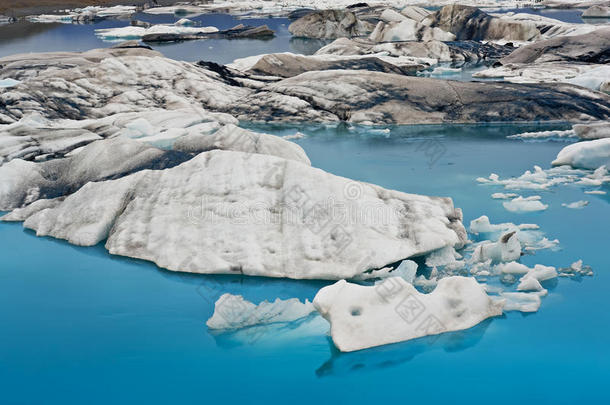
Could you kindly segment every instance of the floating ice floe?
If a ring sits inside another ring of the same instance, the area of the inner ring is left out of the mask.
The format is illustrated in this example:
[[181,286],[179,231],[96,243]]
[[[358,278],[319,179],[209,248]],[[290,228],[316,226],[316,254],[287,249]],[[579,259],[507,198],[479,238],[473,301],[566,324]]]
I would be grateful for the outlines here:
[[336,347],[340,350],[346,352],[364,349],[376,346],[404,341],[430,335],[471,328],[487,318],[501,315],[503,302],[494,302],[487,294],[484,288],[473,278],[455,276],[441,279],[433,292],[426,294],[419,293],[411,284],[398,277],[390,278],[374,286],[363,286],[349,283],[344,280],[323,288],[316,294],[313,303],[318,312],[330,323],[330,333]]
[[567,208],[574,209],[581,209],[585,207],[589,204],[589,201],[584,200],[580,200],[575,202],[569,203],[562,203],[562,206]]
[[583,265],[582,259],[581,259],[571,264],[568,268],[563,267],[558,269],[559,273],[559,276],[565,277],[586,276],[593,276],[593,271],[589,265]]
[[518,196],[518,194],[514,193],[493,193],[491,197],[493,198],[491,199],[502,199],[507,200],[505,199],[510,199],[514,198]]
[[302,163],[268,155],[219,150],[202,153],[177,166],[161,170],[145,170],[114,180],[88,183],[50,209],[28,213],[23,226],[36,230],[38,235],[48,235],[84,246],[92,246],[104,240],[110,253],[151,261],[166,269],[184,272],[238,274],[305,279],[331,279],[352,278],[368,270],[385,267],[402,259],[424,255],[449,245],[459,249],[466,241],[466,233],[461,222],[461,211],[455,209],[450,199],[401,193],[335,176]]
[[541,303],[540,293],[536,292],[502,292],[500,295],[504,302],[503,311],[537,312],[540,307]]
[[556,139],[575,138],[576,135],[574,131],[570,129],[570,130],[561,131],[557,130],[546,131],[532,132],[527,132],[508,136],[506,137],[510,139],[533,140],[545,140],[549,139],[551,140]]
[[[522,176],[504,179],[493,172],[488,178],[478,177],[477,182],[487,185],[497,185],[512,190],[536,190],[543,191],[559,185],[573,184],[581,186],[599,186],[610,182],[610,178],[605,166],[596,166],[604,161],[604,147],[597,149],[587,146],[581,149],[580,145],[587,142],[581,142],[567,146],[561,151],[553,164],[560,165],[546,170],[534,165],[534,171],[527,170]],[[572,164],[578,167],[583,166],[597,168],[593,171],[584,169],[575,169],[567,164]]]
[[521,255],[521,244],[516,232],[513,231],[502,236],[499,241],[495,242],[486,241],[478,245],[475,249],[472,255],[472,260],[474,263],[491,261],[491,263],[511,262],[519,259]]
[[565,147],[560,151],[556,159],[551,163],[555,166],[564,165],[569,165],[576,168],[592,169],[596,169],[602,166],[610,167],[610,138],[604,138],[588,141],[584,141],[572,144]]
[[119,5],[110,7],[91,6],[83,8],[71,10],[66,14],[48,14],[34,15],[26,17],[28,21],[44,23],[78,23],[89,22],[106,18],[127,17],[136,12],[136,6],[123,6]]
[[285,300],[277,299],[272,302],[264,301],[257,305],[244,299],[242,296],[225,293],[216,301],[213,316],[207,320],[206,324],[210,329],[229,330],[264,324],[292,322],[310,315],[315,309],[311,302],[307,300],[303,303],[296,298]]
[[504,202],[503,205],[505,209],[511,212],[519,213],[530,212],[542,211],[547,209],[549,205],[541,203],[541,196],[534,196],[524,197],[520,196],[508,201]]
[[530,253],[538,250],[549,249],[553,250],[557,248],[559,244],[558,239],[549,240],[539,228],[537,224],[522,224],[518,225],[511,223],[491,224],[487,216],[483,216],[471,221],[469,231],[473,234],[488,239],[482,243],[489,241],[499,241],[501,236],[514,232],[521,244],[522,252],[526,252]]
[[194,27],[183,24],[177,25],[154,25],[148,28],[135,26],[130,26],[117,28],[97,29],[95,32],[96,36],[106,41],[113,42],[117,42],[134,39],[140,39],[146,35],[157,34],[191,34],[193,35],[218,32],[218,28],[210,26],[204,27]]

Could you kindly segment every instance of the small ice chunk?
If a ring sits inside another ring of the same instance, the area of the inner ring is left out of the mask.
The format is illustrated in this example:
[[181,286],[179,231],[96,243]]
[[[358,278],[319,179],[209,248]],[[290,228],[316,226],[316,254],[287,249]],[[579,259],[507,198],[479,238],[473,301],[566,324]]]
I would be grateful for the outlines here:
[[206,323],[210,329],[237,329],[255,325],[283,322],[291,322],[307,316],[316,310],[310,301],[306,300],[303,304],[296,298],[285,300],[277,299],[273,302],[264,301],[257,305],[245,300],[242,296],[225,293],[216,301],[213,316]]
[[506,274],[510,274],[523,275],[528,273],[532,269],[522,264],[514,261],[506,263],[501,263],[495,266],[495,270],[501,273]]
[[288,140],[297,139],[301,139],[306,137],[306,135],[298,131],[294,134],[282,136],[282,138]]
[[605,195],[607,194],[606,191],[600,190],[589,190],[584,192],[586,193],[584,194],[597,195]]
[[574,209],[581,209],[588,205],[589,203],[589,201],[584,200],[580,200],[575,202],[569,203],[562,203],[562,206],[567,208]]
[[497,192],[499,193],[493,193],[491,197],[493,198],[491,199],[512,199],[518,196],[517,194],[513,193],[501,193]]
[[512,200],[502,203],[505,209],[511,212],[518,213],[533,212],[546,210],[549,206],[546,204],[544,204],[540,201],[541,197],[537,196],[524,197],[520,196]]
[[520,282],[517,288],[518,291],[540,291],[544,290],[542,286],[538,280],[536,278],[532,277],[524,276],[520,281]]
[[487,260],[491,260],[495,263],[509,262],[519,259],[521,255],[521,245],[517,233],[513,231],[502,236],[498,242],[485,242],[477,246],[472,256],[472,261],[476,263],[479,262],[484,262]]
[[500,297],[505,299],[504,307],[504,311],[505,311],[537,312],[541,304],[541,299],[539,294],[534,292],[525,293],[523,292],[504,292],[500,293]]
[[610,138],[603,138],[594,140],[578,142],[565,147],[558,153],[557,157],[552,163],[554,166],[559,165],[569,165],[576,168],[592,169],[596,169],[602,166],[610,166]]

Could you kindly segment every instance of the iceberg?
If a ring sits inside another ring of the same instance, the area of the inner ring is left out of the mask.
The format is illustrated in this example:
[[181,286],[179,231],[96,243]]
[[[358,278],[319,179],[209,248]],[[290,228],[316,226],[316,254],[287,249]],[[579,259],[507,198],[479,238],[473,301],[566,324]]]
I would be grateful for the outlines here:
[[581,209],[585,207],[589,204],[589,201],[584,200],[581,200],[570,203],[562,203],[562,206],[567,208],[574,209]]
[[610,167],[610,138],[603,138],[594,140],[575,143],[567,146],[560,151],[555,160],[551,163],[555,166],[564,165],[569,165],[575,168],[592,169],[596,169],[602,166]]
[[508,201],[503,203],[504,208],[510,212],[519,213],[541,211],[548,209],[548,205],[541,202],[541,196],[534,196],[524,197],[520,196]]
[[485,262],[489,260],[493,263],[510,262],[519,259],[521,255],[521,244],[516,232],[515,231],[502,235],[498,242],[484,242],[478,245],[472,255],[472,261],[476,263],[479,262]]
[[209,26],[207,27],[193,27],[183,23],[179,24],[177,23],[174,25],[154,25],[148,28],[135,26],[130,26],[117,28],[99,29],[95,29],[96,36],[106,41],[117,42],[135,39],[140,39],[146,35],[161,34],[183,34],[194,35],[218,32],[218,28]]
[[501,315],[503,303],[493,301],[486,293],[484,287],[471,278],[455,276],[440,280],[434,291],[428,294],[419,293],[415,288],[400,277],[387,278],[384,282],[374,286],[363,286],[349,283],[344,280],[323,288],[316,294],[313,304],[317,310],[330,324],[330,334],[335,345],[341,352],[349,352],[386,344],[394,343],[431,335],[471,328],[488,318]]
[[377,269],[406,258],[424,255],[449,245],[459,249],[466,241],[466,233],[461,222],[461,211],[454,208],[451,199],[407,194],[335,176],[302,163],[268,155],[216,150],[202,153],[177,166],[161,170],[143,170],[115,180],[88,183],[52,208],[30,213],[23,225],[41,236],[48,235],[84,246],[94,245],[104,240],[109,253],[152,261],[165,269],[194,273],[239,274],[302,279],[331,279],[352,278],[371,269]]

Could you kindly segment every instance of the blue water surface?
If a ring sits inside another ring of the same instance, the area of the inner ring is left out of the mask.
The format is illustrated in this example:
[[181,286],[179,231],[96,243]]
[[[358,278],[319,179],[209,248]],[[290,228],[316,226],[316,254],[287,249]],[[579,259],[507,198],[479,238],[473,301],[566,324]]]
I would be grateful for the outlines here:
[[[287,18],[255,18],[241,19],[236,16],[225,14],[206,14],[188,17],[202,26],[214,26],[220,29],[228,29],[240,24],[256,26],[266,25],[276,32],[272,39],[212,39],[166,43],[151,43],[147,44],[167,57],[178,60],[193,61],[205,60],[223,64],[227,64],[238,58],[266,53],[287,52],[311,54],[330,41],[293,38],[287,29],[291,21]],[[18,22],[0,28],[0,58],[18,53],[69,51],[84,51],[97,48],[105,48],[115,44],[103,41],[95,36],[95,29],[116,28],[130,25],[130,20],[108,19],[90,24],[78,24],[36,23],[36,31],[32,30],[33,23]],[[152,24],[172,24],[183,17],[171,15],[156,15],[140,13],[134,15],[133,19],[148,22]],[[18,37],[14,36],[14,32],[20,28],[22,32]]]
[[[254,302],[293,297],[312,298],[324,282],[279,280],[247,277],[183,275],[162,270],[149,263],[109,256],[102,246],[82,248],[49,238],[38,238],[19,224],[0,223],[0,404],[219,403],[374,403],[487,404],[540,403],[549,404],[608,403],[607,378],[610,372],[608,293],[610,278],[608,251],[610,221],[608,196],[583,195],[583,187],[565,186],[538,193],[550,207],[544,212],[519,214],[509,213],[490,195],[503,189],[476,184],[475,178],[495,172],[503,177],[521,174],[536,163],[546,168],[566,142],[527,142],[505,139],[507,135],[541,128],[535,125],[437,126],[392,127],[389,132],[370,128],[283,126],[250,126],[272,134],[291,134],[297,129],[308,136],[296,141],[308,152],[313,165],[329,172],[407,192],[449,196],[464,210],[465,223],[485,213],[493,222],[538,223],[550,239],[559,238],[563,250],[523,257],[523,263],[565,266],[580,258],[593,267],[596,275],[576,281],[563,278],[552,284],[539,312],[526,316],[516,313],[489,320],[470,330],[346,354],[338,353],[323,333],[293,333],[271,330],[256,338],[210,334],[204,323],[212,314],[214,301],[224,292],[239,294]],[[586,199],[591,203],[581,211],[564,208],[560,203]],[[561,124],[541,127],[565,129]]]

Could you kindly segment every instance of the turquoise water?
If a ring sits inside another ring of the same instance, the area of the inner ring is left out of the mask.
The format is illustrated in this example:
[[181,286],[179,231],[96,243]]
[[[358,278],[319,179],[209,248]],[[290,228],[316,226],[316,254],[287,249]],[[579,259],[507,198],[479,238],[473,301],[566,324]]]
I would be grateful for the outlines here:
[[[297,128],[308,136],[297,141],[308,153],[314,165],[333,173],[407,192],[452,196],[456,205],[464,209],[465,223],[485,213],[494,222],[538,223],[549,238],[559,238],[562,250],[523,257],[523,263],[565,266],[580,258],[592,267],[596,275],[577,281],[562,279],[551,286],[539,312],[526,316],[516,313],[488,321],[470,330],[347,354],[336,353],[325,334],[301,324],[279,330],[270,330],[253,340],[235,335],[211,335],[205,325],[217,297],[224,292],[237,293],[254,302],[290,297],[311,298],[324,283],[238,277],[181,275],[158,269],[150,263],[109,256],[102,247],[81,248],[48,238],[38,238],[18,224],[0,223],[0,404],[60,403],[65,404],[152,403],[297,403],[473,403],[607,403],[610,398],[606,388],[610,367],[608,293],[610,267],[607,255],[610,199],[606,196],[585,195],[579,186],[566,186],[539,193],[550,207],[545,212],[515,215],[504,210],[500,201],[490,199],[491,193],[505,190],[476,184],[475,178],[495,172],[503,176],[519,175],[536,164],[546,167],[566,143],[507,140],[505,135],[534,130],[537,126],[484,126],[459,126],[395,127],[389,132],[359,128]],[[591,203],[582,210],[567,210],[560,203],[587,199]],[[255,128],[278,134],[293,134],[295,128],[267,126]],[[428,154],[430,138],[442,153]],[[543,127],[565,129],[565,124]]]

